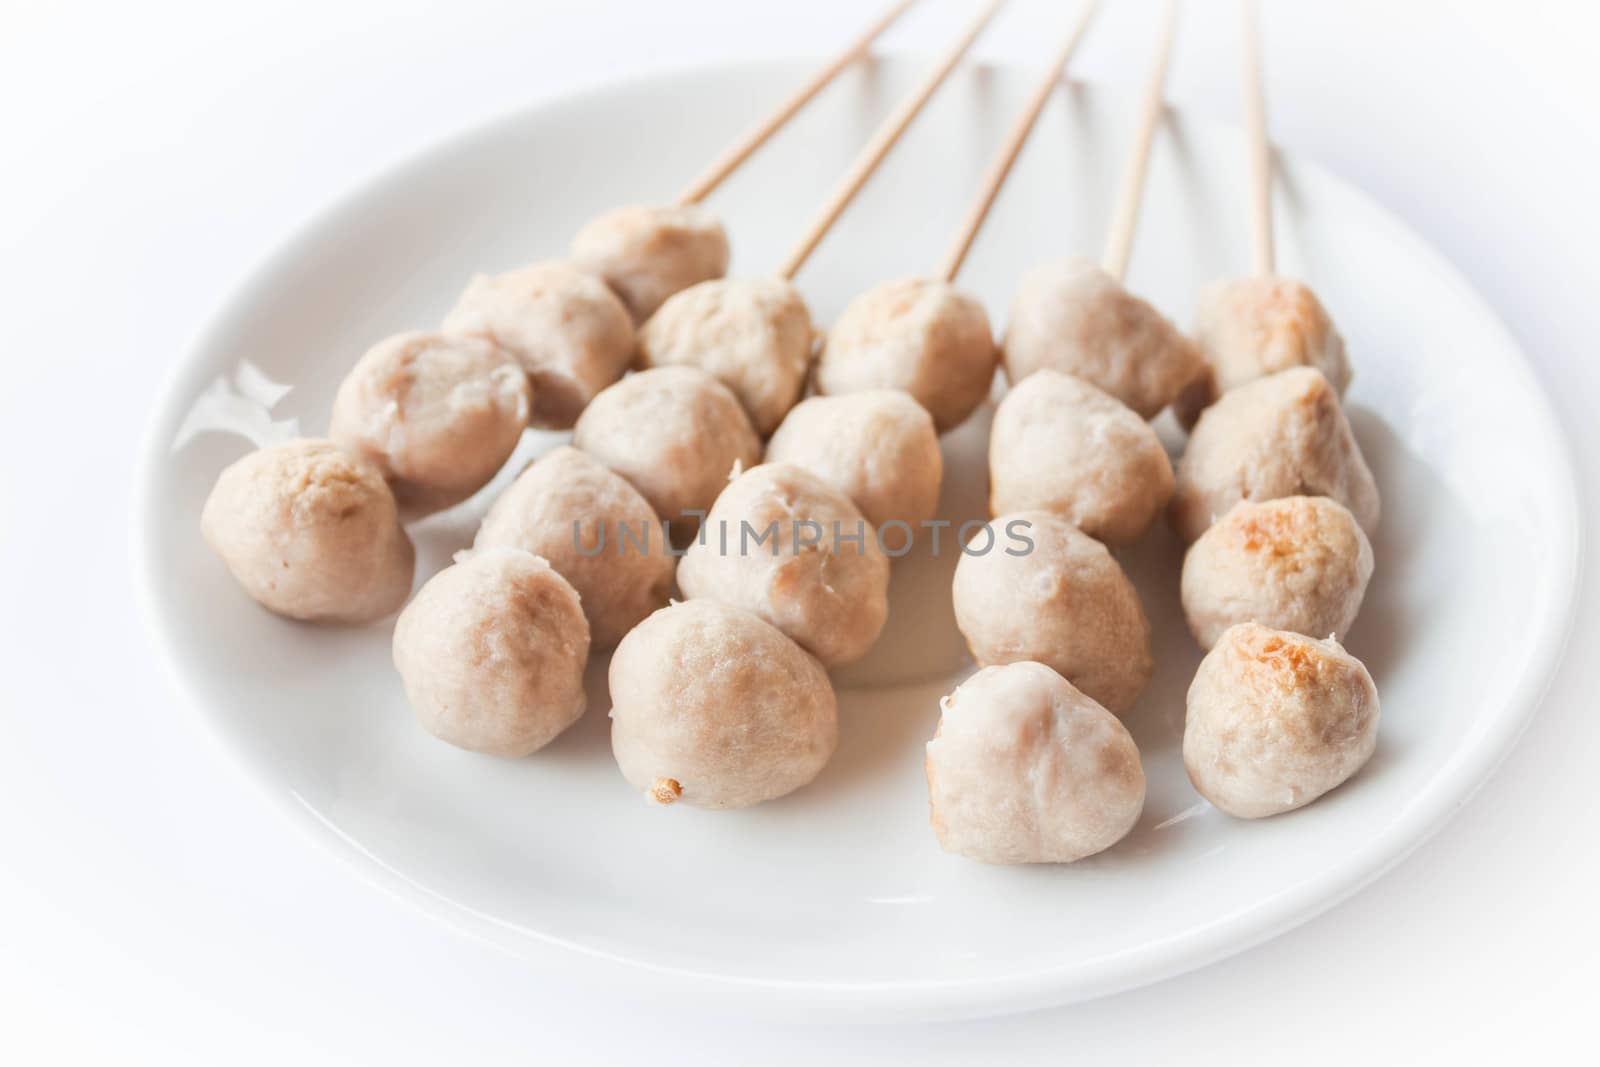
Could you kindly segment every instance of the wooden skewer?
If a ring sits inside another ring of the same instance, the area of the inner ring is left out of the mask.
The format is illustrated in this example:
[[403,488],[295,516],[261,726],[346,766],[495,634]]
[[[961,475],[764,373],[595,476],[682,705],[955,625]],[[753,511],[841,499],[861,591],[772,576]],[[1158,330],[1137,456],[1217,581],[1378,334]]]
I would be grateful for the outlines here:
[[1001,147],[991,163],[974,200],[935,276],[947,282],[953,281],[1038,117],[1060,80],[1061,74],[1087,28],[1097,8],[1098,0],[1086,0],[1084,7],[1068,36],[1038,83],[1023,111],[1015,121]]
[[684,205],[697,203],[708,195],[839,74],[843,69],[866,53],[873,41],[919,0],[897,0],[856,38],[765,118],[709,165],[678,197],[677,203]]
[[1120,282],[1125,275],[1131,255],[1148,168],[1151,145],[1165,109],[1164,88],[1178,12],[1178,0],[1167,0],[1155,61],[1151,70],[1127,168],[1124,174],[1102,261],[1103,269]]
[[818,212],[799,241],[778,269],[779,278],[792,279],[822,239],[930,98],[947,77],[1006,0],[991,0],[966,28],[958,40],[911,95],[903,101],[875,133]]
[[1252,0],[1240,0],[1244,74],[1244,108],[1249,147],[1253,260],[1253,268],[1258,277],[1275,274],[1273,223],[1271,197],[1272,167],[1270,149],[1267,141],[1257,8]]

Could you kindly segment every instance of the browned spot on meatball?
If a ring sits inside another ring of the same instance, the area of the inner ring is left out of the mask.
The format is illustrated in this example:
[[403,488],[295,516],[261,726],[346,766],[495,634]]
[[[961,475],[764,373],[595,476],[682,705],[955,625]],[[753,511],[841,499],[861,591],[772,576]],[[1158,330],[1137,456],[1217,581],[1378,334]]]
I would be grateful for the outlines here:
[[1313,679],[1317,673],[1317,658],[1310,646],[1304,642],[1288,640],[1281,636],[1274,635],[1267,638],[1259,645],[1254,658],[1263,665],[1293,674],[1297,679]]

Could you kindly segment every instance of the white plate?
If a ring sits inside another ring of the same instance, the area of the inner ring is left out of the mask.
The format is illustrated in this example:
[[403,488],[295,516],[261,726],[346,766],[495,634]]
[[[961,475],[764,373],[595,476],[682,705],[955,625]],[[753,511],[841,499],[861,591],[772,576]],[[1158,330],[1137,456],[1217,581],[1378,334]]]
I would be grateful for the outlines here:
[[[336,381],[369,342],[392,331],[436,323],[470,274],[560,255],[579,223],[616,203],[668,199],[701,164],[810,69],[798,64],[718,68],[620,85],[517,113],[412,159],[322,215],[250,278],[181,367],[151,433],[140,533],[148,603],[185,690],[247,768],[367,875],[447,921],[537,961],[681,996],[718,995],[763,1013],[884,1019],[991,1013],[1098,995],[1191,968],[1264,939],[1326,908],[1401,859],[1480,785],[1529,719],[1561,649],[1578,554],[1573,481],[1550,411],[1508,335],[1447,263],[1360,193],[1304,162],[1284,161],[1278,199],[1282,269],[1312,279],[1346,335],[1357,369],[1350,414],[1386,498],[1373,585],[1348,646],[1371,667],[1384,701],[1379,752],[1354,782],[1304,811],[1257,823],[1235,822],[1197,801],[1178,758],[1185,690],[1199,657],[1177,611],[1178,542],[1162,529],[1126,557],[1154,621],[1158,676],[1130,717],[1150,785],[1139,827],[1109,854],[1063,868],[991,869],[942,854],[929,831],[922,758],[943,695],[970,669],[948,609],[949,556],[897,564],[890,629],[869,659],[841,673],[841,749],[816,784],[783,801],[732,814],[646,807],[623,783],[609,755],[603,664],[596,665],[590,715],[545,752],[515,763],[470,755],[431,740],[414,725],[389,662],[389,628],[323,629],[284,622],[249,604],[198,538],[198,510],[219,469],[248,447],[239,437],[208,433],[173,452],[178,425],[206,386],[247,360],[292,389],[271,412],[321,433]],[[854,293],[887,277],[930,270],[1033,73],[980,67],[956,75],[799,279],[822,324]],[[987,302],[998,328],[1019,272],[1047,256],[1098,251],[1133,103],[1074,85],[1052,102],[961,279]],[[1130,284],[1184,322],[1201,282],[1246,268],[1242,146],[1235,132],[1175,118],[1158,144]],[[921,73],[922,64],[895,59],[852,72],[712,199],[734,233],[736,272],[768,271],[876,122]],[[982,513],[984,417],[948,437],[947,517]],[[420,581],[466,541],[488,495],[418,527]]]

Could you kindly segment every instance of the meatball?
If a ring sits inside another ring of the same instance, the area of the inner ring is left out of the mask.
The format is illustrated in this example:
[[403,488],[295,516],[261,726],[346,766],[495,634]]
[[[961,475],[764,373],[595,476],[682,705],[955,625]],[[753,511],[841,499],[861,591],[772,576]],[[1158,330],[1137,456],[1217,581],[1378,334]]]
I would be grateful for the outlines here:
[[890,561],[879,545],[876,530],[845,495],[815,475],[792,464],[764,464],[740,475],[718,497],[695,544],[691,545],[678,566],[678,583],[686,597],[716,600],[747,609],[772,624],[830,668],[856,660],[871,648],[886,621]]
[[1136,542],[1162,512],[1173,493],[1174,475],[1166,452],[1151,425],[1115,397],[1072,375],[1045,368],[1029,376],[1004,395],[994,415],[989,448],[991,514],[1038,509],[1050,511],[1077,525],[1084,533],[1113,545]]
[[1217,808],[1240,818],[1257,818],[1289,811],[1307,804],[1349,779],[1365,764],[1375,749],[1379,710],[1377,690],[1367,669],[1333,640],[1318,640],[1245,622],[1226,630],[1202,661],[1188,694],[1183,750],[1185,766],[1196,789]]
[[923,279],[906,279],[880,285],[852,299],[829,332],[817,366],[816,385],[822,394],[841,394],[877,389],[898,389],[909,393],[929,411],[941,433],[963,422],[988,397],[998,358],[988,318],[979,301],[945,282]]
[[1052,369],[1081,378],[1114,396],[1144,419],[1152,418],[1176,399],[1204,369],[1197,346],[1149,303],[1126,290],[1115,278],[1087,260],[1074,258],[1036,266],[1024,275],[1012,304],[1002,355],[1008,378],[1015,385],[1041,369]]
[[585,707],[584,673],[591,639],[576,590],[544,560],[514,548],[495,548],[460,554],[459,561],[431,578],[398,618],[393,639],[393,659],[419,723],[434,736],[462,748],[498,756],[521,757],[542,748],[581,717]]
[[932,826],[943,849],[985,863],[1069,863],[1109,848],[1129,832],[1144,808],[1145,780],[1137,747],[1121,721],[1050,668],[1032,661],[981,669],[941,702],[942,718],[925,756]]
[[790,793],[813,780],[830,758],[837,744],[837,700],[824,670],[811,656],[769,624],[740,608],[698,599],[656,611],[625,637],[612,658],[609,675],[613,752],[625,780],[660,805],[678,801],[706,808],[741,808]]
[[645,322],[671,295],[700,282],[723,277],[731,260],[728,238],[721,223],[702,208],[691,205],[654,206],[634,205],[618,208],[589,222],[575,236],[571,250],[574,261],[603,278],[622,300],[636,323]]
[[539,263],[497,275],[476,275],[443,321],[446,332],[483,333],[514,355],[527,371],[533,384],[532,425],[547,429],[568,429],[593,396],[623,375],[633,359],[635,334],[625,307],[599,278],[562,261]]
[[913,536],[922,522],[935,516],[944,468],[938,436],[930,414],[907,394],[896,390],[870,390],[866,392],[806,399],[792,410],[767,445],[768,462],[786,462],[805,468],[847,495],[873,525],[881,530],[889,522],[905,523]]
[[1135,588],[1105,546],[1049,511],[1025,511],[998,516],[969,541],[953,575],[953,605],[957,624],[975,660],[983,667],[1035,660],[1058,672],[1085,694],[1119,716],[1130,709],[1152,675],[1151,629]]
[[474,547],[481,549],[500,546],[520,549],[543,558],[578,591],[594,649],[608,649],[641,620],[668,602],[676,564],[658,517],[638,490],[597,460],[573,448],[561,446],[531,463],[494,503],[477,532]]
[[1179,420],[1191,427],[1202,409],[1215,401],[1220,394],[1261,377],[1294,367],[1310,367],[1320,371],[1342,397],[1352,376],[1343,341],[1316,295],[1303,283],[1286,278],[1266,276],[1216,282],[1203,290],[1198,304],[1195,335],[1206,368],[1186,390],[1178,405]]
[[331,440],[294,440],[253,452],[223,470],[205,503],[201,519],[202,536],[249,595],[272,612],[295,619],[348,623],[370,622],[398,611],[412,588],[415,549],[401,525],[394,496],[378,470]]
[[1186,540],[1192,541],[1239,500],[1263,501],[1291,495],[1327,496],[1346,506],[1369,534],[1376,526],[1380,511],[1379,493],[1333,387],[1317,370],[1301,367],[1260,378],[1227,393],[1203,413],[1179,462],[1170,513],[1173,528]]
[[1189,548],[1182,570],[1182,601],[1190,629],[1203,648],[1210,649],[1225,630],[1238,623],[1253,621],[1272,628],[1317,637],[1345,635],[1359,611],[1374,565],[1373,551],[1364,531],[1345,507],[1325,497],[1293,496],[1259,503],[1240,501]]
[[639,336],[640,362],[647,367],[690,365],[705,370],[729,387],[744,407],[759,435],[769,435],[802,395],[813,343],[810,314],[799,292],[785,280],[775,278],[755,280],[717,280],[702,282],[672,295],[642,327]]
[[529,421],[531,400],[529,379],[515,358],[486,337],[410,331],[389,337],[367,351],[340,385],[333,405],[330,437],[377,467],[389,482],[402,509],[417,514],[448,507],[468,498],[490,481],[510,457]]
[[698,367],[674,366],[633,373],[599,395],[577,422],[573,443],[624,477],[642,493],[660,517],[670,522],[674,543],[686,546],[698,530],[700,522],[733,473],[761,462],[762,445],[741,405],[729,389]]

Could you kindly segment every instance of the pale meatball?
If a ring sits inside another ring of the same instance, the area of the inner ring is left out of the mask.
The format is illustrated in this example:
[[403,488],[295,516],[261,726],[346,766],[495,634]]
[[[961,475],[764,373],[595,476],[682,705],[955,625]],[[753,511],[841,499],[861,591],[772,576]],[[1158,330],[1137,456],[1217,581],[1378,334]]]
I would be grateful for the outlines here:
[[877,532],[848,497],[812,473],[790,464],[765,464],[740,475],[718,497],[697,540],[682,557],[676,578],[687,597],[716,600],[747,609],[771,623],[830,668],[854,661],[869,651],[882,629],[888,614],[889,559],[877,541]]
[[1119,716],[1130,709],[1152,675],[1151,628],[1135,588],[1105,546],[1056,515],[1040,510],[999,515],[970,540],[956,568],[952,587],[955,620],[975,660],[984,667],[1034,660],[1050,667],[1091,698]]
[[202,535],[247,593],[261,605],[278,614],[301,620],[359,623],[380,619],[400,609],[411,589],[415,549],[401,525],[393,493],[378,470],[331,440],[295,440],[253,452],[223,470],[205,503],[201,519]]
[[1302,282],[1280,277],[1253,277],[1213,283],[1201,292],[1196,317],[1195,335],[1206,369],[1185,392],[1177,408],[1184,425],[1192,425],[1200,411],[1222,393],[1264,376],[1301,365],[1319,370],[1342,397],[1352,376],[1343,340],[1315,294]]
[[742,403],[759,435],[768,436],[800,398],[810,364],[813,339],[809,310],[799,292],[785,280],[772,278],[716,280],[699,283],[670,297],[642,327],[639,336],[640,363],[647,368],[686,364],[705,370],[726,385]]
[[681,802],[705,808],[743,808],[790,793],[816,778],[837,745],[837,704],[829,679],[817,661],[772,626],[740,608],[697,599],[659,610],[626,636],[614,654],[609,668],[613,752],[625,780],[659,805]]
[[999,358],[987,314],[979,301],[947,283],[926,279],[905,279],[878,286],[851,300],[829,332],[817,366],[816,385],[821,394],[841,394],[879,389],[898,389],[910,394],[929,411],[941,433],[963,422],[988,396]]
[[1192,541],[1239,500],[1263,501],[1293,495],[1328,496],[1347,507],[1366,531],[1374,531],[1380,515],[1379,492],[1333,387],[1316,369],[1298,368],[1255,380],[1228,392],[1201,415],[1179,463],[1170,514],[1173,527],[1185,540]]
[[1072,375],[1046,369],[1032,374],[1004,395],[995,413],[989,446],[990,506],[993,514],[1039,509],[1050,511],[1075,524],[1086,534],[1111,544],[1128,544],[1140,538],[1167,505],[1173,491],[1174,475],[1166,451],[1148,422],[1111,395]]
[[496,756],[521,757],[542,748],[580,718],[585,708],[584,672],[591,640],[576,590],[544,560],[519,550],[499,548],[470,552],[429,580],[398,618],[393,641],[393,659],[417,719],[430,734],[459,747]]
[[704,209],[691,205],[632,205],[615,209],[587,223],[575,237],[570,250],[575,261],[604,279],[626,305],[635,323],[643,323],[672,295],[697,283],[724,276],[730,260],[729,240],[721,223]]
[[762,444],[740,403],[728,388],[697,367],[662,367],[632,374],[600,394],[576,423],[573,443],[620,474],[644,495],[659,516],[670,523],[673,542],[682,547],[695,537],[701,521],[733,474],[761,462]]
[[1204,369],[1197,347],[1151,304],[1127,291],[1117,280],[1088,260],[1074,258],[1036,266],[1024,275],[1012,304],[1002,353],[1008,378],[1015,386],[1040,369],[1052,369],[1079,377],[1112,395],[1147,420],[1169,405]]
[[476,275],[443,321],[444,331],[485,334],[516,357],[529,375],[533,386],[532,425],[547,429],[568,429],[591,399],[623,374],[634,358],[634,327],[624,306],[599,278],[566,262],[549,261],[495,275]]
[[[786,462],[805,468],[847,495],[879,531],[889,522],[904,523],[914,537],[922,522],[935,516],[944,468],[938,437],[930,414],[907,394],[894,390],[873,390],[846,395],[808,398],[792,410],[767,445],[768,462]],[[885,535],[892,549],[899,547]]]
[[1294,496],[1259,503],[1239,502],[1188,549],[1181,576],[1182,601],[1189,627],[1202,647],[1210,649],[1225,630],[1238,623],[1253,621],[1269,627],[1315,637],[1344,636],[1358,614],[1375,565],[1368,537],[1347,508],[1325,497]]
[[388,337],[367,351],[340,385],[333,404],[330,437],[376,466],[389,482],[402,509],[417,514],[448,507],[468,498],[489,482],[511,456],[530,418],[531,395],[528,377],[516,359],[490,339],[481,336],[410,332]]
[[1145,781],[1137,746],[1119,719],[1048,667],[1033,661],[981,669],[941,702],[942,714],[936,733],[927,746],[926,767],[933,830],[945,851],[990,864],[1069,863],[1105,850],[1125,836],[1138,820],[1145,799]]
[[476,534],[475,548],[513,547],[543,558],[577,590],[595,649],[610,649],[632,627],[666,603],[671,593],[676,563],[659,519],[644,497],[623,478],[592,457],[569,446],[550,451],[528,466],[494,503]]
[[1182,756],[1195,789],[1220,810],[1243,819],[1270,816],[1302,807],[1351,778],[1367,761],[1375,749],[1379,715],[1378,693],[1367,668],[1335,642],[1274,630],[1251,622],[1228,629],[1202,661],[1188,694]]

